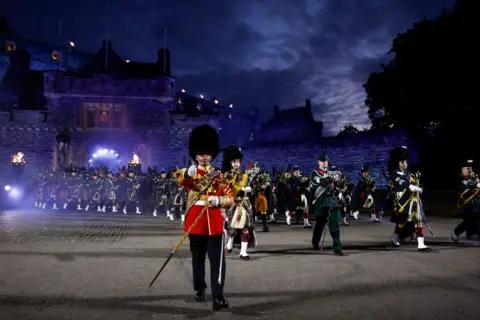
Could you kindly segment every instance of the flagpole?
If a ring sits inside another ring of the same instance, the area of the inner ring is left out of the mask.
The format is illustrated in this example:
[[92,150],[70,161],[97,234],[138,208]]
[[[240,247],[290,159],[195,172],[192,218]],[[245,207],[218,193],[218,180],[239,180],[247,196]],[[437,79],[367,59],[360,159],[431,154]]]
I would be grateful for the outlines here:
[[106,24],[106,33],[105,56],[105,70],[107,73],[108,69],[108,60],[109,42],[109,16],[110,2],[108,2],[107,5]]
[[61,35],[61,31],[62,23],[60,19],[58,20],[57,33],[57,56],[58,54],[57,61],[57,72],[60,68],[60,47]]
[[166,70],[167,70],[166,66],[167,60],[167,30],[165,27],[164,32],[164,71],[163,69],[165,77],[167,74]]

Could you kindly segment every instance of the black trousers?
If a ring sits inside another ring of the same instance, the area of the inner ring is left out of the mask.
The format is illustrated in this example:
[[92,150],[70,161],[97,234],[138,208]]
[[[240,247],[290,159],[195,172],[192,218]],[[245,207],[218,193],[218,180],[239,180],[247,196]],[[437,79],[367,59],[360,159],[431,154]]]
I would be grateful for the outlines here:
[[[190,249],[192,257],[193,281],[195,291],[200,291],[204,292],[206,288],[205,275],[205,265],[206,255],[207,253],[210,263],[211,287],[212,298],[223,297],[226,267],[224,247],[224,234],[212,236],[204,235],[199,235],[189,234],[190,245]],[[220,272],[221,272],[220,282],[219,280]]]

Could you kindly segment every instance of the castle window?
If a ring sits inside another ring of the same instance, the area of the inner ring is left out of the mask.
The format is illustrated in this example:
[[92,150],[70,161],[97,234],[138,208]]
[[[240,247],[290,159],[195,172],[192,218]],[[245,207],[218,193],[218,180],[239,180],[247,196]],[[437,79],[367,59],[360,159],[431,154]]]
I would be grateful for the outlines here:
[[6,41],[5,44],[5,50],[7,53],[15,50],[16,49],[16,45],[15,42],[11,41]]
[[108,111],[101,111],[100,114],[100,124],[108,124],[109,122]]

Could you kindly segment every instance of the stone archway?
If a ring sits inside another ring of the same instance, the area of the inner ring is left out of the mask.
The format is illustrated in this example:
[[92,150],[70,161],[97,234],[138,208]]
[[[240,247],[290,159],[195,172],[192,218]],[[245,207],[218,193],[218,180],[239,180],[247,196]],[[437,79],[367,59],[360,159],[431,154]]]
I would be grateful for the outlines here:
[[57,133],[53,147],[53,168],[56,170],[61,170],[66,168],[70,165],[71,161],[71,151],[70,138],[70,134],[68,129],[64,129],[62,132]]

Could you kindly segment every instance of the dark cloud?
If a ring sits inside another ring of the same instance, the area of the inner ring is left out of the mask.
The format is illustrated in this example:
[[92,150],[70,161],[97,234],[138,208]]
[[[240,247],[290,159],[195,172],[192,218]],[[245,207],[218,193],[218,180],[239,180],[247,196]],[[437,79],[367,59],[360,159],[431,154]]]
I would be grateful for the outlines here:
[[[316,118],[324,121],[327,133],[335,133],[348,122],[361,127],[368,124],[362,85],[370,72],[377,70],[380,63],[388,61],[387,53],[392,39],[397,33],[402,32],[424,16],[435,16],[444,7],[451,6],[454,0],[266,0],[180,0],[117,0],[111,2],[109,18],[109,33],[116,51],[126,59],[141,61],[155,61],[157,49],[163,46],[165,27],[168,35],[167,44],[172,50],[172,62],[178,85],[190,91],[219,97],[221,101],[231,102],[245,110],[251,107],[258,107],[266,116],[270,115],[275,104],[285,108],[302,105],[307,97],[311,98]],[[2,6],[18,33],[52,42],[57,42],[56,30],[58,18],[63,21],[61,41],[76,41],[77,47],[96,52],[106,33],[107,1],[89,0],[61,2],[50,0],[36,1],[18,0]]]

